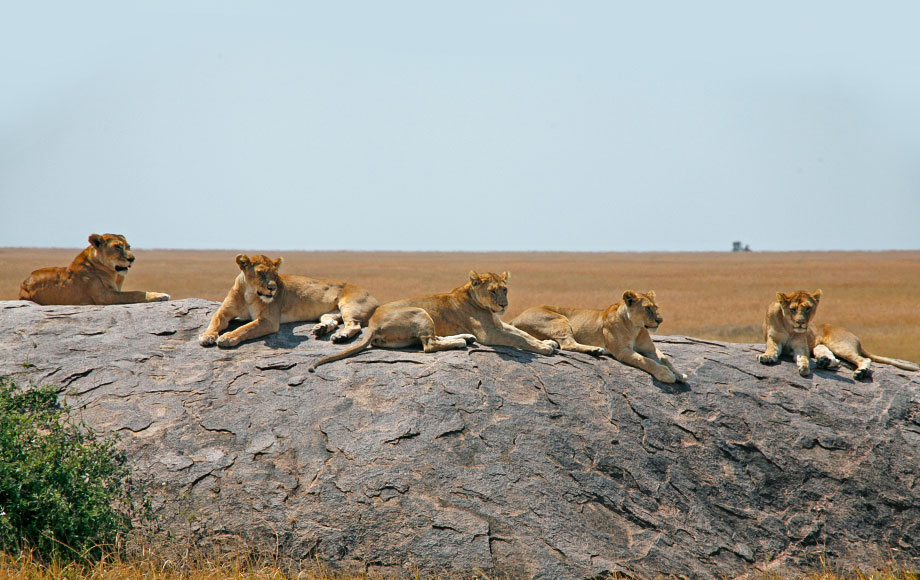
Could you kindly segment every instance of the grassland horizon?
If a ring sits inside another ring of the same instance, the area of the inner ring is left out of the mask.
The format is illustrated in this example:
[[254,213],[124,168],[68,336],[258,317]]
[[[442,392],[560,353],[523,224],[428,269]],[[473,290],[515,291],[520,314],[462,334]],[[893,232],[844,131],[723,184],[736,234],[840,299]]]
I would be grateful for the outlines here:
[[[836,323],[858,333],[867,351],[918,362],[920,354],[920,250],[864,251],[750,252],[406,252],[251,250],[162,250],[135,248],[137,259],[123,289],[167,292],[175,299],[195,297],[218,301],[224,298],[239,270],[233,258],[239,253],[284,257],[283,273],[349,281],[367,288],[381,303],[416,295],[445,292],[464,283],[470,270],[512,272],[509,288],[510,304],[506,321],[530,306],[545,304],[602,309],[619,300],[625,290],[655,290],[664,320],[659,334],[688,336],[734,342],[763,343],[761,324],[766,307],[779,291],[823,289],[824,295],[815,321]],[[17,300],[20,283],[36,268],[68,265],[82,248],[0,248],[0,300]]]

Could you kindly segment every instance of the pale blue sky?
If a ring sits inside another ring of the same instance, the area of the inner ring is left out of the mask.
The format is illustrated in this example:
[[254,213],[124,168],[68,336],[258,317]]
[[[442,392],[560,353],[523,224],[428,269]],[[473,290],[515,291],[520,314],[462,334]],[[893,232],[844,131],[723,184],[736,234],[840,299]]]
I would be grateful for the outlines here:
[[117,2],[5,2],[0,18],[0,246],[83,247],[90,232],[123,233],[138,248],[429,250],[723,250],[739,239],[758,249],[920,249],[920,2],[461,2]]

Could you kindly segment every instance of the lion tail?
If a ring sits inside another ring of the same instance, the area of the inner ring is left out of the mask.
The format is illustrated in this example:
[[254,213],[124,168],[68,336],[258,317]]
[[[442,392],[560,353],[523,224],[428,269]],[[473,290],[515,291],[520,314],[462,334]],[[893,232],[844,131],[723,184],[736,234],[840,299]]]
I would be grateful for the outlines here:
[[339,352],[317,360],[312,363],[308,368],[308,372],[313,373],[318,366],[352,356],[369,348],[373,339],[377,333],[377,329],[368,328],[360,340],[351,346]]
[[897,360],[877,355],[864,351],[864,355],[872,360],[872,361],[893,366],[903,370],[912,371],[920,371],[920,366],[908,362],[904,362]]

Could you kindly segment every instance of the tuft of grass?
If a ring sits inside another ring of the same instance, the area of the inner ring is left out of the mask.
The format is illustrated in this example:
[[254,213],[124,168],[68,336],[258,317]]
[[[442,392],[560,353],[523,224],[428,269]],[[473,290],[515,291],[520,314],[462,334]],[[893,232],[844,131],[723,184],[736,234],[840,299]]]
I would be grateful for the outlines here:
[[858,570],[847,572],[839,572],[824,568],[792,576],[780,574],[775,572],[763,572],[755,574],[754,578],[758,580],[920,580],[919,571],[893,567],[888,567],[869,572]]

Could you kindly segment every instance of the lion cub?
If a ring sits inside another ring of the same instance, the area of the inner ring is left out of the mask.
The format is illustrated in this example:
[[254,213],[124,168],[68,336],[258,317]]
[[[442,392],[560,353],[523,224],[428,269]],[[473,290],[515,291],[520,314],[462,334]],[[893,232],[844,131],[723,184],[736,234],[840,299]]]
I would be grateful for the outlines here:
[[91,234],[88,239],[90,246],[77,255],[68,268],[50,267],[33,271],[21,284],[19,299],[32,301],[42,305],[106,305],[165,301],[171,298],[166,293],[121,290],[126,274],[136,259],[124,235],[108,234]]
[[855,365],[854,379],[868,378],[871,361],[888,364],[904,370],[919,371],[920,367],[869,353],[863,349],[857,336],[844,328],[828,324],[812,327],[810,323],[815,313],[822,294],[820,289],[812,293],[797,291],[791,294],[777,293],[777,299],[768,307],[763,326],[766,345],[765,352],[757,357],[762,364],[775,364],[784,352],[789,352],[794,356],[800,376],[810,376],[809,356],[815,356],[817,368],[835,369],[839,366],[838,357]]
[[676,370],[668,358],[658,350],[651,339],[649,332],[657,329],[662,320],[659,314],[654,291],[642,294],[628,289],[623,295],[623,300],[603,310],[540,306],[527,309],[512,321],[512,325],[537,337],[556,340],[562,349],[595,355],[610,354],[619,361],[646,371],[662,382],[670,383],[687,381],[687,375]]
[[360,342],[345,350],[318,360],[311,364],[308,370],[313,373],[316,367],[357,354],[371,346],[390,348],[400,348],[420,344],[425,352],[462,348],[475,341],[488,345],[508,346],[543,354],[552,354],[558,346],[553,340],[540,340],[500,320],[508,305],[506,280],[511,276],[506,272],[501,274],[487,273],[481,275],[471,270],[468,282],[448,293],[411,298],[385,304],[379,307],[368,323],[368,330]]
[[[264,255],[249,257],[241,253],[235,259],[241,271],[224,301],[213,316],[208,327],[198,338],[202,346],[236,347],[240,342],[278,332],[281,323],[300,321],[319,320],[312,330],[314,336],[326,335],[344,322],[344,326],[330,337],[333,342],[341,342],[357,335],[378,306],[378,302],[366,290],[348,283],[278,273],[282,258],[273,261]],[[219,336],[233,318],[252,321],[232,331]]]

